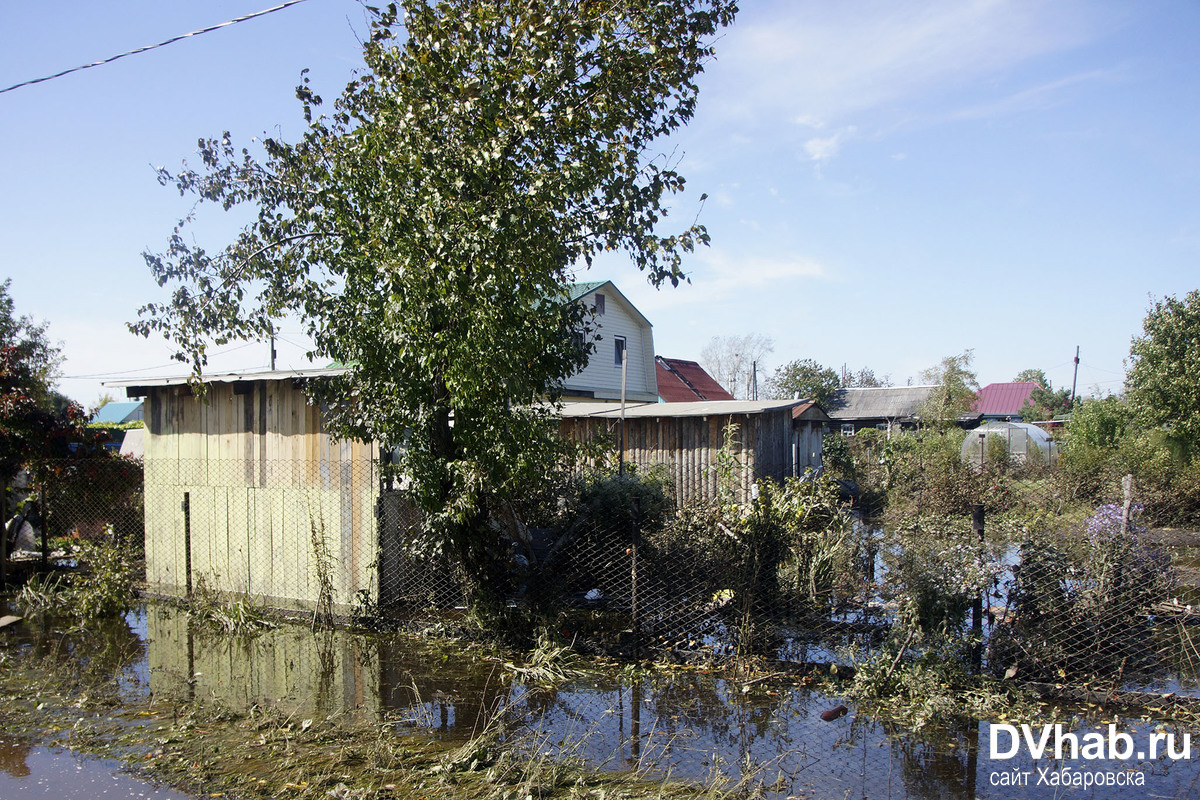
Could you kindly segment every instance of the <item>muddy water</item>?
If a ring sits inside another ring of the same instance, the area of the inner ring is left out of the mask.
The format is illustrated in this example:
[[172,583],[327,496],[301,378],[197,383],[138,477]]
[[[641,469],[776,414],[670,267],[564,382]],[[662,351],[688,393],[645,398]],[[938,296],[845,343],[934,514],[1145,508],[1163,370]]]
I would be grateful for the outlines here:
[[[704,783],[746,779],[774,798],[947,798],[1200,796],[1200,751],[1192,759],[1033,761],[1024,746],[1010,759],[992,759],[988,723],[963,723],[917,734],[855,713],[829,714],[842,700],[801,681],[744,683],[701,669],[636,670],[612,664],[550,688],[520,677],[495,650],[413,638],[313,632],[301,626],[284,626],[248,639],[200,633],[176,610],[152,606],[118,625],[63,637],[50,626],[23,624],[0,641],[8,659],[36,659],[88,681],[88,695],[105,700],[110,714],[126,713],[111,729],[114,737],[137,715],[195,700],[240,715],[275,714],[301,727],[306,720],[354,720],[401,735],[418,734],[455,744],[503,721],[508,739],[530,756],[579,759],[604,770],[634,770]],[[110,762],[76,762],[71,755],[32,747],[22,757],[30,776],[0,775],[0,797],[103,796],[97,789],[129,780],[113,797],[153,796],[151,788],[112,772]],[[1092,771],[1140,773],[1141,786],[1075,790],[1036,784],[1039,768],[1053,772],[1064,766]],[[1015,773],[1028,773],[1026,786],[996,785],[997,775]],[[69,707],[45,724],[68,729],[73,712]],[[1108,718],[1097,718],[1075,732],[1107,731]],[[1141,745],[1150,730],[1119,723]]]
[[191,796],[169,788],[153,786],[122,771],[121,762],[77,756],[66,750],[57,750],[9,741],[0,741],[0,797],[9,800],[127,800],[188,800]]

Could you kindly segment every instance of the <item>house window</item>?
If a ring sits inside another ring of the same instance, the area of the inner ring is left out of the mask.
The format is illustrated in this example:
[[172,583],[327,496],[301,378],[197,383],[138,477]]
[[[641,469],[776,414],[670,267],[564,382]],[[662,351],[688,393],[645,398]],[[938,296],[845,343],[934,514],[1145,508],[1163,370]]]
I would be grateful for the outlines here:
[[605,315],[606,301],[604,294],[598,293],[594,295],[594,309],[596,315]]
[[845,423],[841,425],[841,432],[840,430],[842,436],[853,437],[855,434],[855,426],[851,423]]
[[614,364],[618,366],[622,365],[626,349],[626,337],[622,336],[614,336]]

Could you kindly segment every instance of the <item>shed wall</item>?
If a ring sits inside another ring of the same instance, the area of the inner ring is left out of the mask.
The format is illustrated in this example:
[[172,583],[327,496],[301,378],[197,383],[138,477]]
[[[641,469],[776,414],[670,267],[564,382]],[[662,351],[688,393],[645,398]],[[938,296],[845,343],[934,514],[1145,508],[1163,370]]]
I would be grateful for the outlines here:
[[[793,474],[793,453],[797,454],[796,472],[820,465],[819,431],[807,422],[794,425],[789,408],[757,414],[693,416],[630,417],[625,420],[625,459],[642,470],[662,464],[668,467],[678,504],[712,501],[720,496],[723,471],[727,474],[736,502],[747,500],[753,481],[763,478],[781,480]],[[600,417],[572,417],[560,420],[560,431],[564,438],[581,443],[604,437],[617,447],[620,434],[620,420]],[[730,452],[737,460],[733,470],[721,468],[719,455],[725,444],[725,430],[730,425],[736,426]]]
[[[349,608],[358,590],[377,591],[375,509],[378,486],[374,445],[336,441],[322,428],[320,409],[309,404],[301,388],[290,381],[259,381],[236,384],[212,384],[202,399],[176,387],[156,388],[147,396],[145,466],[147,584],[152,591],[182,595],[190,584],[202,580],[216,590],[250,594],[279,607],[312,608],[328,586],[334,606]],[[330,585],[320,579],[319,561],[324,560]]]

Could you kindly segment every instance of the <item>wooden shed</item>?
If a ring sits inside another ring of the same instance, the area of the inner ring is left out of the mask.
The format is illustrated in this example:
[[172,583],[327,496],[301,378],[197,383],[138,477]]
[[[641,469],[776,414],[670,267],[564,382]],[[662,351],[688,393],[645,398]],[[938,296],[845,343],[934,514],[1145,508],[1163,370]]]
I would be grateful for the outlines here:
[[[183,377],[109,383],[146,400],[144,441],[146,578],[150,593],[183,596],[202,584],[217,591],[252,596],[270,607],[308,612],[323,608],[345,614],[364,601],[388,610],[416,591],[426,591],[428,565],[408,559],[404,532],[419,521],[400,492],[384,491],[377,444],[338,441],[325,430],[320,407],[308,402],[304,383],[338,374],[336,369],[206,375],[206,390],[198,396]],[[741,465],[732,471],[734,499],[745,499],[754,480],[766,477],[780,479],[820,465],[821,434],[829,419],[817,405],[805,401],[709,402],[634,405],[626,408],[626,459],[642,466],[669,464],[680,503],[718,497],[720,484],[717,462],[728,429],[736,431],[730,447]],[[604,435],[619,436],[620,406],[592,403],[567,404],[561,422],[562,435],[581,441]]]
[[720,495],[722,476],[717,457],[726,443],[726,431],[731,432],[730,450],[738,460],[730,488],[736,500],[745,500],[754,481],[764,478],[779,480],[821,467],[822,437],[829,418],[819,406],[808,400],[762,401],[733,401],[720,401],[635,404],[622,409],[614,404],[575,403],[564,405],[560,426],[563,437],[580,443],[604,436],[620,447],[622,420],[624,416],[624,459],[644,469],[656,465],[669,466],[678,504],[716,499]]
[[256,596],[272,607],[310,610],[328,602],[335,610],[349,610],[360,591],[373,598],[378,596],[376,502],[380,492],[376,444],[336,441],[323,427],[320,408],[308,403],[303,382],[337,374],[336,369],[205,376],[206,392],[197,397],[185,378],[150,379],[107,384],[124,387],[130,396],[145,396],[145,526],[147,585],[152,592],[181,596],[202,581],[212,589]]

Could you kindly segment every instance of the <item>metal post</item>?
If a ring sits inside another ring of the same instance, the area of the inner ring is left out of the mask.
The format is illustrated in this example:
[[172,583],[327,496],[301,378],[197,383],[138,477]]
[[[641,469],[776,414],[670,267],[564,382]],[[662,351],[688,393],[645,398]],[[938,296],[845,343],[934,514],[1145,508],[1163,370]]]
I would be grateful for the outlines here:
[[44,571],[48,569],[48,518],[45,498],[48,480],[45,476],[45,472],[43,469],[43,480],[39,489],[39,498],[38,500],[40,521],[42,530],[41,541],[41,569]]
[[181,505],[184,516],[184,535],[185,557],[186,585],[186,593],[189,601],[193,593],[192,572],[191,524],[190,515],[190,492],[184,492],[183,500]]
[[621,412],[619,438],[619,465],[618,474],[622,476],[624,472],[625,450],[625,425],[627,374],[628,350],[628,343],[621,350]]
[[8,527],[8,482],[0,482],[0,591],[5,586],[7,579],[7,564],[8,554],[7,549]]
[[631,560],[631,623],[633,642],[633,656],[636,661],[640,656],[640,627],[638,601],[638,554],[640,542],[640,499],[635,497],[632,504],[633,519],[632,530],[632,538],[630,550]]
[[1074,370],[1072,386],[1071,399],[1072,407],[1074,406],[1076,395],[1078,368],[1080,362],[1079,355],[1080,349],[1077,344],[1076,353],[1074,359]]
[[[972,667],[975,674],[981,673],[982,663],[983,615],[982,593],[972,601],[972,627],[974,640],[972,647]],[[985,541],[984,530],[984,504],[975,504],[972,509],[972,529],[981,544]]]

